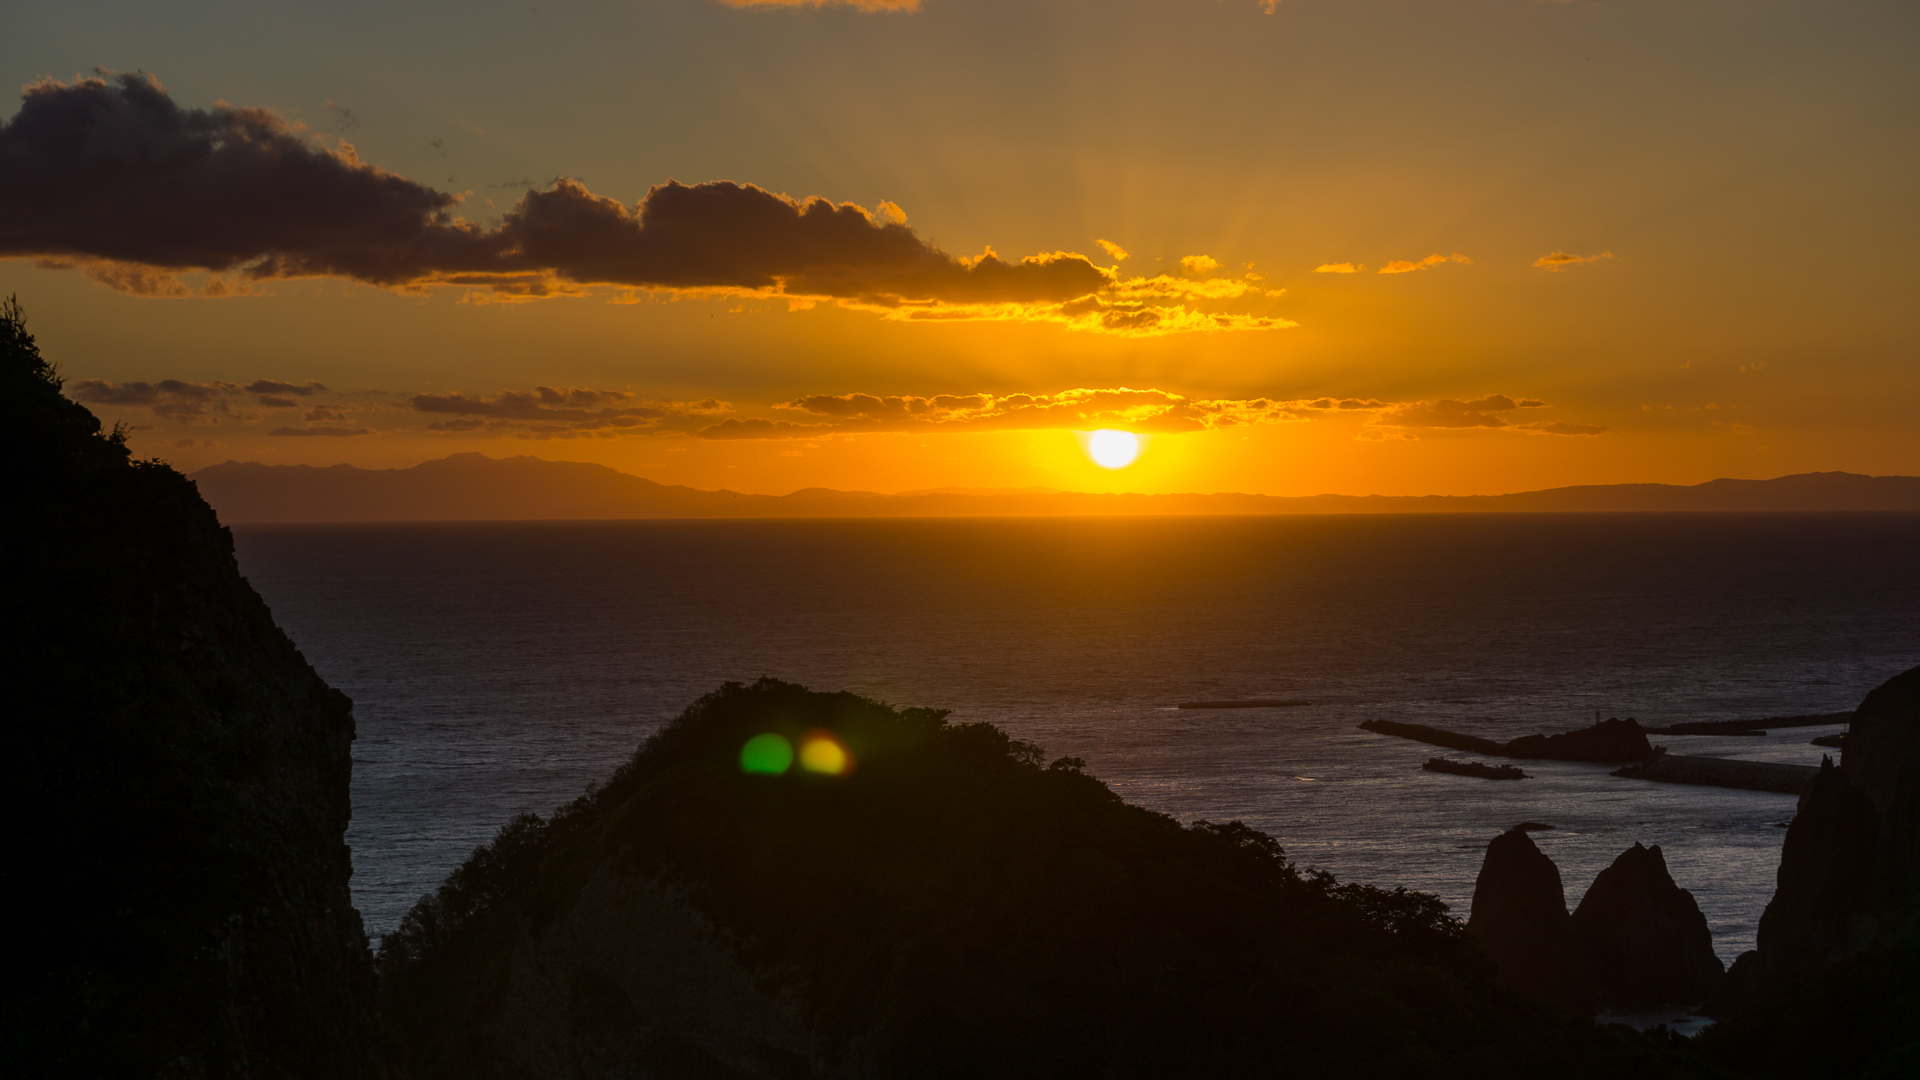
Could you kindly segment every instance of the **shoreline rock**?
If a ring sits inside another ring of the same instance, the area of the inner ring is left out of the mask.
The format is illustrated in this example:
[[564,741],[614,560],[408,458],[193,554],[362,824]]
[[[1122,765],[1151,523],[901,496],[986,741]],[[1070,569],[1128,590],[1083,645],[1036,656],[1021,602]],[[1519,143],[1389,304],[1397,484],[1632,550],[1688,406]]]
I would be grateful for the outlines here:
[[1519,780],[1528,778],[1526,774],[1516,766],[1506,765],[1495,766],[1480,762],[1459,762],[1444,758],[1431,758],[1422,766],[1423,770],[1495,780]]
[[1558,868],[1523,831],[1516,829],[1502,833],[1489,843],[1476,883],[1467,924],[1468,933],[1481,943],[1495,964],[1497,980],[1518,990],[1544,998],[1569,1011],[1589,1015],[1596,1009],[1591,977],[1575,941]]
[[1573,934],[1594,977],[1600,1005],[1618,1011],[1640,1011],[1699,1004],[1715,993],[1725,975],[1725,966],[1713,950],[1711,929],[1692,894],[1673,881],[1660,846],[1646,847],[1636,842],[1597,876],[1571,917]]

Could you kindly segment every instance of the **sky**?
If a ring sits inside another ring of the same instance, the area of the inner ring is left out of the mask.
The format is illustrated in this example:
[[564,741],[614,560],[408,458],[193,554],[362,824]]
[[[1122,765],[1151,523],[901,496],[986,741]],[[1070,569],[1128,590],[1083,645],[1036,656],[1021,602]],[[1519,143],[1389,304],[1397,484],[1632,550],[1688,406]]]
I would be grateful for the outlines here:
[[[1478,494],[1590,483],[1687,482],[1820,471],[1920,474],[1920,198],[1920,7],[1907,0],[1027,0],[354,2],[7,3],[0,3],[0,81],[21,89],[0,120],[0,295],[15,294],[72,396],[130,429],[133,448],[189,471],[225,460],[396,468],[465,451],[597,462],[665,483],[775,494],[815,486],[892,492],[957,487],[1162,492]],[[1134,463],[1108,470],[1085,452],[1099,428],[1142,435]]]

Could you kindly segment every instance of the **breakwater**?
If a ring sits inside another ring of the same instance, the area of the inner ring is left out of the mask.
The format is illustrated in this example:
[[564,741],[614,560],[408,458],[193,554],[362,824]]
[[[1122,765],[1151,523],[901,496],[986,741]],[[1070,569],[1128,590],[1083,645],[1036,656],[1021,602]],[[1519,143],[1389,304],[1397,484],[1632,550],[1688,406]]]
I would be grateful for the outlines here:
[[1646,761],[1613,771],[1614,776],[1660,782],[1702,785],[1796,794],[1803,793],[1819,773],[1818,767],[1800,765],[1661,753]]
[[1176,707],[1181,710],[1214,709],[1287,708],[1309,706],[1313,704],[1312,700],[1249,699],[1245,700],[1216,700],[1181,702]]
[[1599,762],[1622,762],[1643,760],[1655,752],[1636,721],[1613,718],[1584,729],[1555,735],[1536,734],[1513,739],[1503,743],[1423,725],[1375,719],[1360,722],[1361,729],[1473,753],[1514,758]]

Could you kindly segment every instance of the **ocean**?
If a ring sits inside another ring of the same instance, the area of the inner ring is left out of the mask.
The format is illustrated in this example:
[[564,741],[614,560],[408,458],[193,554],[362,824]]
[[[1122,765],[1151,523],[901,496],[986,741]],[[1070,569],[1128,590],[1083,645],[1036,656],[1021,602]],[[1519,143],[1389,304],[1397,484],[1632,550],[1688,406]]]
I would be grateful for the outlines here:
[[[1696,896],[1726,961],[1751,946],[1773,879],[1794,796],[1617,779],[1604,766],[1523,761],[1531,780],[1489,781],[1423,772],[1421,762],[1447,751],[1356,729],[1369,717],[1425,723],[1500,739],[1632,716],[1647,724],[1847,711],[1880,682],[1920,660],[1920,514],[1572,514],[1168,518],[582,522],[235,526],[241,568],[321,675],[355,699],[354,896],[376,938],[513,814],[555,809],[608,775],[655,729],[719,684],[768,676],[991,722],[1057,756],[1075,755],[1126,799],[1182,819],[1241,820],[1276,837],[1295,861],[1351,880],[1434,892],[1465,918],[1486,842],[1523,819],[1555,826],[1532,836],[1559,866],[1571,907],[1599,871],[1634,841],[1662,845],[1676,881]],[[1656,737],[1673,751],[1818,765],[1817,729],[1776,729],[1767,738]],[[1176,711],[1180,700],[1271,697],[1313,701],[1295,709]]]

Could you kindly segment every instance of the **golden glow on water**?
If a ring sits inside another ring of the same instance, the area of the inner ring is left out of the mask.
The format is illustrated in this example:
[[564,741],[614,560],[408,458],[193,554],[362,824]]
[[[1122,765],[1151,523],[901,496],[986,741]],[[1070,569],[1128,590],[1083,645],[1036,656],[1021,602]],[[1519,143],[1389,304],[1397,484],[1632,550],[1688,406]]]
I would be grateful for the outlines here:
[[799,754],[802,767],[811,772],[833,775],[844,775],[851,770],[852,759],[844,747],[826,731],[810,732],[802,743]]
[[1140,438],[1133,433],[1111,429],[1102,429],[1092,433],[1086,444],[1087,453],[1096,464],[1108,469],[1120,469],[1132,464],[1140,452]]

